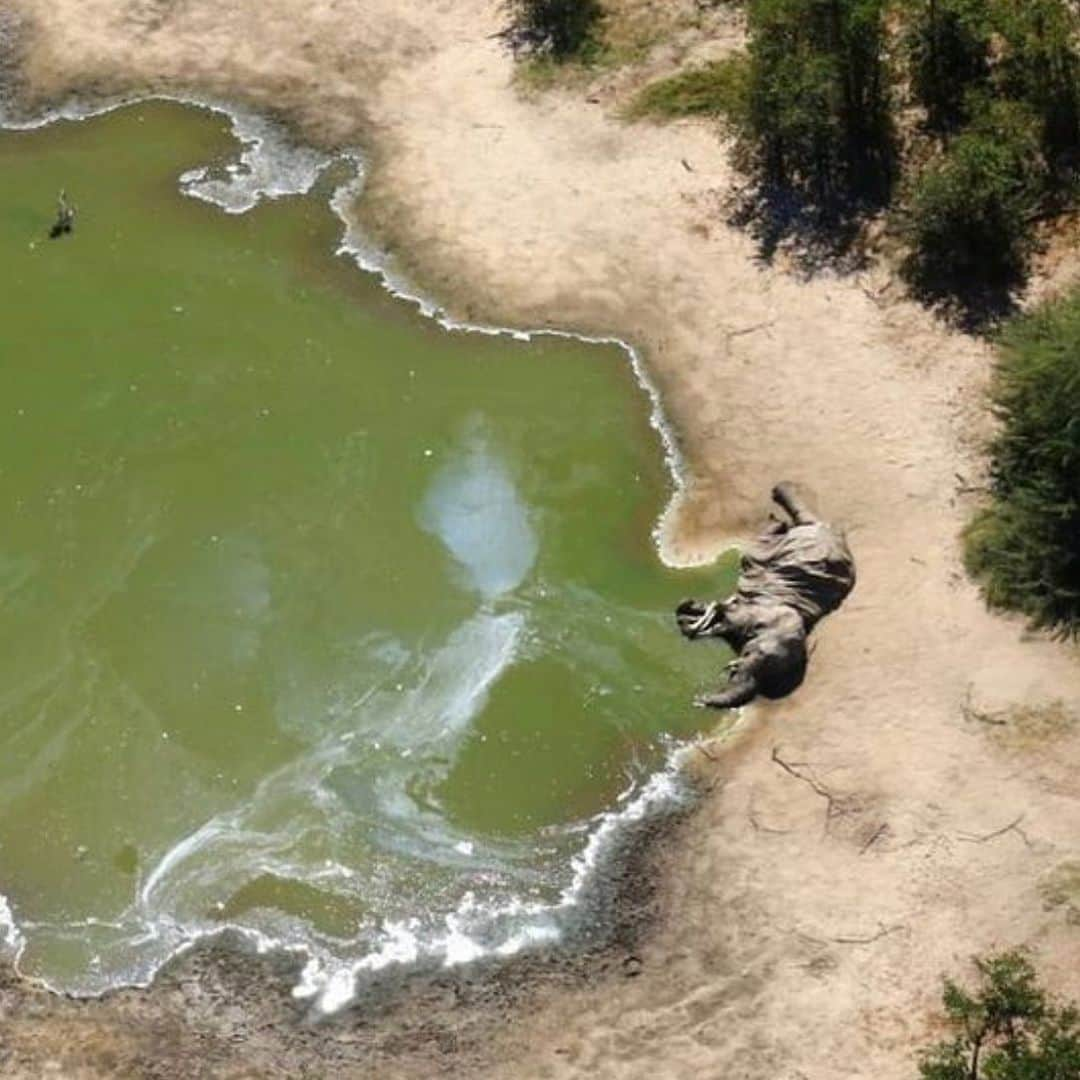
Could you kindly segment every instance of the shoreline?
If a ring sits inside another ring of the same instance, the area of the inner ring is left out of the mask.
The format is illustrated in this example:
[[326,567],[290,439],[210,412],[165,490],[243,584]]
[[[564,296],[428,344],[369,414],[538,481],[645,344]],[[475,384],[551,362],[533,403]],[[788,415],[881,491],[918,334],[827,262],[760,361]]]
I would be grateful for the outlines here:
[[380,1076],[410,1078],[455,1073],[465,1065],[482,1076],[498,1067],[493,1049],[507,1014],[524,1012],[568,992],[591,991],[642,974],[640,952],[657,925],[663,847],[693,823],[694,806],[684,805],[639,819],[627,834],[602,883],[606,896],[596,910],[606,923],[602,934],[530,948],[508,957],[491,956],[447,968],[433,961],[389,965],[358,980],[352,1001],[329,1014],[294,994],[306,962],[295,950],[260,950],[249,937],[228,927],[173,954],[146,986],[119,986],[90,997],[57,992],[0,965],[0,1030],[28,1029],[29,1035],[3,1047],[4,1076],[35,1078],[42,1067],[60,1067],[65,1077],[128,1075],[174,1077],[198,1075],[284,1077],[309,1074],[365,1075],[374,1065]]
[[[567,91],[526,103],[514,92],[510,62],[489,39],[497,8],[481,0],[402,13],[392,2],[309,6],[303,36],[295,32],[292,0],[271,0],[258,17],[237,2],[190,2],[183,11],[98,0],[87,11],[75,0],[16,0],[31,23],[20,73],[40,96],[75,88],[200,85],[293,114],[304,139],[367,146],[370,175],[358,216],[419,288],[469,320],[581,329],[636,342],[673,424],[687,467],[687,488],[672,531],[675,558],[705,557],[760,516],[773,480],[801,480],[825,515],[848,525],[861,576],[858,591],[820,630],[808,681],[792,699],[758,708],[740,739],[702,769],[711,792],[659,858],[658,918],[642,948],[642,974],[593,986],[563,984],[525,1010],[497,1013],[483,1061],[447,1043],[425,1068],[506,1077],[742,1075],[755,1080],[910,1077],[916,1050],[933,1030],[941,973],[962,974],[966,956],[996,947],[1029,944],[1052,991],[1080,997],[1080,945],[1066,905],[1045,901],[1044,882],[1080,856],[1080,739],[1076,725],[1035,736],[1023,724],[1055,701],[1080,701],[1078,651],[1028,634],[1019,621],[988,614],[960,565],[956,538],[973,502],[956,478],[980,476],[988,352],[891,291],[891,278],[823,274],[805,281],[758,262],[752,241],[724,225],[719,207],[734,180],[723,147],[701,123],[633,130],[613,117],[621,87],[598,82],[596,106]],[[1026,839],[993,830],[1022,814]]]

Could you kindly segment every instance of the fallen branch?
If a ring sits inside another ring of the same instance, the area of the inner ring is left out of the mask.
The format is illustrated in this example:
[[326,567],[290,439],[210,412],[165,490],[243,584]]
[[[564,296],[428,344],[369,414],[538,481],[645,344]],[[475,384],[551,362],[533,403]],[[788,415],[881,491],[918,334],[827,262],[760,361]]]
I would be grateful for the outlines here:
[[889,926],[879,922],[879,929],[877,933],[866,936],[851,936],[819,937],[797,930],[793,931],[797,936],[819,945],[837,944],[846,945],[869,945],[896,933],[903,932],[909,929],[906,924],[896,924]]
[[872,302],[880,308],[884,306],[883,299],[884,295],[891,286],[891,282],[887,282],[877,290],[872,290],[864,285],[860,285],[860,289],[867,297]]
[[785,835],[790,834],[791,830],[772,827],[764,824],[758,819],[755,808],[753,794],[752,791],[748,801],[747,812],[747,817],[754,831],[759,832],[776,835]]
[[964,702],[961,707],[961,711],[965,720],[981,723],[992,726],[1007,726],[1007,718],[975,709],[971,703],[973,690],[973,685],[969,684]]
[[725,337],[728,342],[736,338],[771,328],[775,323],[776,319],[772,319],[744,328],[726,332]]
[[957,482],[955,490],[956,494],[962,495],[975,494],[987,494],[990,490],[989,486],[985,484],[970,484],[963,475],[957,472],[954,476]]
[[798,771],[801,768],[809,768],[806,762],[787,762],[780,756],[779,747],[775,745],[772,750],[772,760],[792,777],[808,785],[815,794],[827,802],[825,827],[826,831],[833,816],[839,813],[837,797],[820,783],[811,775]]
[[828,939],[838,944],[861,945],[871,944],[883,938],[907,929],[906,924],[896,924],[887,928],[884,924],[878,924],[882,927],[876,934],[866,937],[836,937]]
[[884,835],[889,831],[889,827],[887,823],[882,823],[862,846],[859,852],[860,856],[866,853],[869,849],[874,844]]
[[960,833],[956,836],[960,841],[981,844],[989,842],[1011,832],[1016,832],[1021,838],[1027,847],[1031,848],[1032,844],[1026,833],[1019,827],[1026,814],[1021,813],[1015,820],[1003,827],[983,835],[967,833]]

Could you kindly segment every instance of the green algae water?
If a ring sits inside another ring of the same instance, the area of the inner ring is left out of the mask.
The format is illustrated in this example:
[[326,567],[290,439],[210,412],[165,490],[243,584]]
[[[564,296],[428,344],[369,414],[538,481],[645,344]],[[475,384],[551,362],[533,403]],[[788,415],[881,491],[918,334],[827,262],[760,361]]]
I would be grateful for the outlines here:
[[[663,800],[661,772],[673,742],[693,734],[705,719],[687,701],[714,676],[722,655],[682,643],[668,614],[681,593],[724,588],[724,571],[678,573],[661,565],[649,535],[671,488],[649,403],[621,349],[548,338],[528,342],[439,329],[335,252],[343,226],[330,210],[334,165],[307,196],[266,201],[246,214],[229,214],[181,193],[178,177],[201,178],[203,197],[251,174],[222,115],[160,102],[30,131],[0,133],[0,641],[0,888],[10,909],[7,938],[23,972],[75,993],[146,980],[177,948],[229,926],[262,948],[295,947],[309,958],[302,990],[329,1007],[346,999],[358,971],[429,956],[448,963],[565,935],[617,823]],[[59,188],[80,208],[73,236],[46,240]]]

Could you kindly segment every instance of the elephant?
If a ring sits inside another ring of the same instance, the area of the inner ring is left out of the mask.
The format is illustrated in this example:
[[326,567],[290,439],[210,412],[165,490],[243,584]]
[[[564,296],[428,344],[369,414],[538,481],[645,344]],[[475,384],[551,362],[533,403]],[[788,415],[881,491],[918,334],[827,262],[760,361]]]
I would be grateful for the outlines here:
[[819,620],[839,607],[855,585],[855,564],[843,533],[814,516],[789,483],[780,483],[772,490],[772,499],[787,514],[788,521],[771,516],[765,531],[743,551],[736,591],[725,600],[705,603],[694,599],[683,600],[675,611],[678,628],[687,639],[721,638],[738,654],[727,667],[728,681],[720,690],[696,698],[695,706],[728,710],[748,703],[760,695],[774,700],[792,693],[804,680],[808,659],[807,637]]

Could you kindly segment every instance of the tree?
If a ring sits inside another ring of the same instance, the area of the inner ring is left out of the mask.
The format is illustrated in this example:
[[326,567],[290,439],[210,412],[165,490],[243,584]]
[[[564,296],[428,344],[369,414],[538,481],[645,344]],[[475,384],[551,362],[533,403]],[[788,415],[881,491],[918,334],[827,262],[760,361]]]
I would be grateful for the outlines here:
[[1023,106],[1005,102],[984,101],[974,107],[975,121],[952,141],[938,161],[928,166],[911,184],[906,202],[904,227],[911,250],[904,272],[919,291],[930,297],[958,297],[969,304],[985,303],[990,298],[1003,296],[1024,277],[1033,244],[1032,221],[1042,193],[1044,172],[1035,117]]
[[1080,296],[1080,292],[1013,321],[1002,334],[991,396],[1002,429],[990,447],[993,502],[969,527],[965,541],[968,569],[982,581],[989,603],[1025,612],[1035,624],[1075,636],[1080,634]]
[[942,1002],[956,1037],[930,1048],[919,1065],[921,1080],[1076,1080],[1080,1075],[1080,1016],[1074,1008],[1059,1006],[1049,1000],[1037,983],[1035,971],[1023,952],[1012,951],[974,962],[979,976],[979,986],[973,993],[946,979]]
[[743,154],[759,171],[764,183],[789,187],[825,206],[851,196],[885,196],[893,173],[893,144],[889,105],[889,83],[884,57],[884,0],[750,0],[748,11],[749,51],[745,110],[742,116]]
[[1080,147],[1080,57],[1077,47],[1080,19],[1066,0],[996,0],[996,21],[1006,46],[995,74],[995,80],[1001,95],[1027,103],[1040,116],[1044,152],[1052,168],[1057,171],[1075,168]]
[[926,108],[928,124],[932,129],[946,132],[956,129],[968,119],[967,101],[972,91],[984,88],[989,78],[993,25],[987,0],[921,0],[904,37],[914,96]]
[[505,5],[511,22],[502,35],[515,52],[523,51],[538,55],[546,55],[560,61],[585,53],[595,42],[595,36],[603,11],[598,0],[506,0]]

